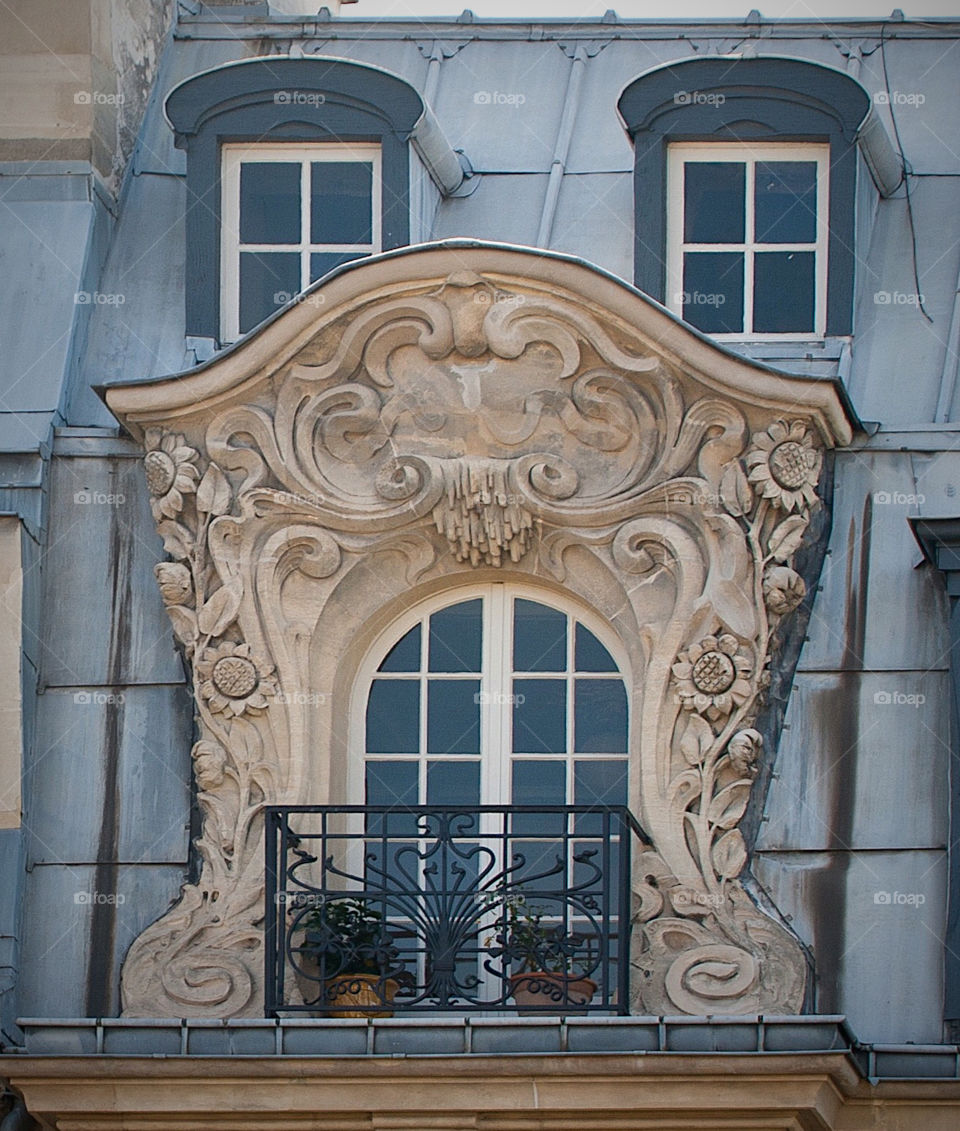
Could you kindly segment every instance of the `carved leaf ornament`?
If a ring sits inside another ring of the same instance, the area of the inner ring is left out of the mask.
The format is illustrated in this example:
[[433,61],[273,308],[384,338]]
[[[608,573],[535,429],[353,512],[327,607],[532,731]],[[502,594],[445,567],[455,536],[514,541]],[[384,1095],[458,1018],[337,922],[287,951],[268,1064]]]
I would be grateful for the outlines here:
[[250,1016],[262,1012],[263,804],[355,800],[337,793],[338,737],[348,729],[345,695],[325,696],[323,684],[350,683],[353,643],[368,621],[481,575],[554,586],[606,616],[630,652],[632,805],[651,839],[634,861],[633,1006],[644,1013],[794,1013],[802,1003],[806,961],[791,932],[752,903],[740,880],[748,858],[739,825],[749,801],[762,741],[754,725],[766,683],[773,629],[804,599],[804,583],[791,566],[817,501],[824,447],[849,441],[850,425],[834,388],[760,370],[707,344],[633,293],[579,264],[510,249],[440,245],[346,273],[330,283],[323,306],[300,304],[204,370],[151,385],[118,385],[107,391],[110,407],[142,442],[151,507],[169,560],[156,566],[158,585],[191,670],[200,738],[192,750],[202,824],[200,878],[131,946],[123,970],[124,1011],[141,1016]]

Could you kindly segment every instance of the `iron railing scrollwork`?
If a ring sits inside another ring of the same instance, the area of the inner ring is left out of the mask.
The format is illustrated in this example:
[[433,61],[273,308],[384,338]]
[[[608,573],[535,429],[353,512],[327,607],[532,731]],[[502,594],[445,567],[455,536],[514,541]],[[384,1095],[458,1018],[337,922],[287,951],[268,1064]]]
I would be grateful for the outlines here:
[[528,1013],[604,1012],[626,1014],[629,1009],[630,861],[635,843],[647,840],[632,814],[622,806],[269,806],[266,811],[266,1011],[339,1016],[519,1010]]

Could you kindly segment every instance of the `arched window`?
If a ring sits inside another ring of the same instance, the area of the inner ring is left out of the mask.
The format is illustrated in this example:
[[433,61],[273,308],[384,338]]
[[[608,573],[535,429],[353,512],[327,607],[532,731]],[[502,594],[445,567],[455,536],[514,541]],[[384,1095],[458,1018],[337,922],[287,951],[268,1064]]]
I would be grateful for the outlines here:
[[370,805],[626,805],[627,797],[628,714],[626,689],[615,642],[589,614],[541,592],[493,583],[432,601],[412,611],[374,644],[362,681],[363,783],[354,780],[354,797]]

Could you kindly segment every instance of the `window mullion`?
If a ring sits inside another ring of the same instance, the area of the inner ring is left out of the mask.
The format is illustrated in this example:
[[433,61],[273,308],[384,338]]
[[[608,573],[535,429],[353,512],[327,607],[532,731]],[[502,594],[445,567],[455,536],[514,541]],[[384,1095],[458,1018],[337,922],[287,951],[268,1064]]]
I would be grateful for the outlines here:
[[427,738],[427,698],[429,689],[428,670],[429,615],[421,620],[421,637],[420,641],[421,651],[419,681],[420,679],[419,716],[419,760],[418,783],[419,795],[423,803],[427,803],[427,769],[428,761]]
[[482,801],[486,804],[498,804],[510,796],[510,778],[511,756],[510,751],[511,695],[511,602],[502,584],[495,584],[490,587],[486,605],[484,677],[488,682],[486,707],[488,727],[481,743]]
[[750,158],[746,160],[745,209],[744,290],[743,333],[753,333],[754,291],[754,274],[756,241],[755,222],[755,187],[756,159]]
[[300,233],[301,277],[300,292],[304,291],[310,284],[310,253],[309,246],[310,242],[311,198],[311,162],[309,158],[303,158],[301,162],[301,229]]

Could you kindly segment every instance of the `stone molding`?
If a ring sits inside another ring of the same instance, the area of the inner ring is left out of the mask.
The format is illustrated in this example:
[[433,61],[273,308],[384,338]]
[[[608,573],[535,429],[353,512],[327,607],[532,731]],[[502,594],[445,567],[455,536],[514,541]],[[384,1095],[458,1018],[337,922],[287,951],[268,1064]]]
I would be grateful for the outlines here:
[[193,751],[202,827],[200,879],[130,947],[121,978],[127,1016],[256,1016],[262,1013],[263,804],[343,802],[352,678],[373,635],[406,607],[439,590],[482,579],[527,581],[565,591],[605,617],[625,644],[631,667],[631,806],[652,840],[634,863],[634,1007],[645,1014],[797,1013],[803,1001],[806,959],[791,932],[755,907],[739,880],[748,860],[739,824],[748,803],[761,741],[754,724],[766,683],[772,633],[804,597],[804,583],[791,566],[815,506],[824,448],[849,442],[853,429],[834,385],[775,374],[716,348],[620,283],[563,258],[463,243],[377,258],[342,274],[213,362],[179,378],[106,389],[110,408],[143,445],[152,508],[170,560],[156,566],[161,592],[192,673],[200,737]]
[[255,1127],[260,1131],[343,1131],[347,1128],[374,1128],[383,1131],[447,1131],[567,1131],[572,1125],[593,1131],[672,1128],[741,1131],[747,1125],[821,1131],[900,1131],[921,1126],[928,1131],[954,1131],[960,1111],[960,1084],[954,1079],[866,1081],[846,1050],[806,1053],[592,1052],[588,1054],[449,1056],[336,1057],[324,1056],[261,1057],[115,1056],[0,1057],[0,1068],[44,1125],[69,1131],[96,1131],[142,1125],[161,1131],[193,1131],[201,1127]]

